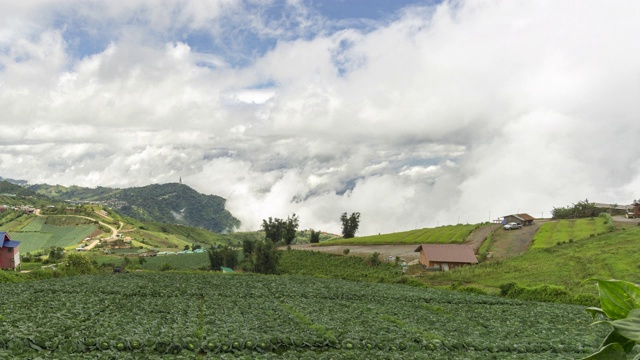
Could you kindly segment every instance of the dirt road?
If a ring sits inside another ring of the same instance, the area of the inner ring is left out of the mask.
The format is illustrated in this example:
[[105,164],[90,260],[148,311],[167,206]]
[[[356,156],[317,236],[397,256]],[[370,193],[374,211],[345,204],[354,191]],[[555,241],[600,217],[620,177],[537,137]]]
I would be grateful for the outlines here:
[[528,251],[529,247],[536,232],[544,222],[536,221],[531,225],[522,227],[521,229],[515,230],[508,230],[498,229],[494,232],[493,241],[491,248],[492,258],[495,259],[502,259],[520,255]]
[[465,243],[471,247],[476,254],[482,243],[483,243],[491,233],[502,226],[501,224],[493,224],[491,225],[485,226],[478,229],[473,232],[470,237]]

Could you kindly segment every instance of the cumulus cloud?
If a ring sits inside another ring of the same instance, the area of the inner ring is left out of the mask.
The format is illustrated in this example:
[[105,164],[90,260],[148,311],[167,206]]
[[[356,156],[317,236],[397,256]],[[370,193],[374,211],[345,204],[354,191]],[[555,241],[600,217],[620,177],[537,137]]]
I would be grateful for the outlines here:
[[0,164],[4,177],[70,185],[126,187],[181,180],[199,191],[228,198],[227,206],[248,231],[259,227],[262,218],[299,213],[302,227],[338,232],[340,213],[361,211],[361,235],[464,222],[477,222],[516,212],[548,216],[551,209],[583,199],[624,204],[638,197],[640,166],[638,141],[640,105],[640,45],[633,37],[640,32],[640,5],[628,0],[611,5],[589,0],[578,7],[567,1],[540,2],[452,1],[430,6],[409,6],[383,21],[353,22],[343,20],[333,22],[305,3],[297,1],[138,1],[126,3],[52,1],[0,6],[0,88],[1,123]]

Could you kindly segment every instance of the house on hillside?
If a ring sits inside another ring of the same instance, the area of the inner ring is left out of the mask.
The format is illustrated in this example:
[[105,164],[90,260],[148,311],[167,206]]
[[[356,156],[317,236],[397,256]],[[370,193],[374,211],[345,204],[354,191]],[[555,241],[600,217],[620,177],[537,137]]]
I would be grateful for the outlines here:
[[6,232],[0,232],[0,239],[1,243],[0,252],[0,269],[9,269],[14,270],[19,267],[20,263],[19,246],[20,242],[11,240]]
[[419,253],[420,263],[424,266],[430,269],[436,269],[446,271],[458,267],[471,264],[477,264],[478,261],[471,247],[461,244],[422,244],[414,251]]
[[533,224],[534,218],[528,214],[524,213],[519,214],[506,215],[503,218],[502,224],[514,223],[514,222],[524,226],[531,225]]

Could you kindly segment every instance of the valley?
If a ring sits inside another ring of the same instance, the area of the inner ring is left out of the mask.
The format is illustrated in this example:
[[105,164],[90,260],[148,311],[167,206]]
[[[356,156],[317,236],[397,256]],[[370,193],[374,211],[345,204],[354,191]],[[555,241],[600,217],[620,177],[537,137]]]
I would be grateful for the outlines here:
[[[589,326],[590,318],[583,308],[599,304],[597,287],[583,285],[586,278],[618,278],[640,283],[638,260],[635,250],[640,233],[638,221],[605,214],[594,218],[537,220],[519,230],[504,230],[500,224],[461,224],[346,239],[323,233],[319,244],[310,244],[310,231],[298,230],[293,245],[279,245],[276,275],[257,275],[251,266],[257,256],[243,249],[248,244],[265,243],[264,231],[221,234],[182,224],[142,221],[96,203],[62,204],[41,197],[39,206],[27,211],[13,208],[0,212],[0,230],[20,242],[23,273],[0,272],[0,288],[18,304],[34,295],[29,283],[35,280],[53,297],[30,303],[29,314],[45,312],[45,306],[56,309],[61,328],[34,336],[30,329],[14,327],[22,321],[34,325],[46,320],[31,316],[12,306],[5,308],[0,326],[9,336],[0,339],[0,353],[26,357],[45,353],[47,358],[120,357],[126,354],[144,354],[145,358],[160,358],[169,354],[190,358],[300,358],[352,358],[373,357],[412,359],[446,356],[462,359],[487,358],[554,359],[584,357],[596,350],[606,328]],[[415,248],[424,243],[468,245],[477,255],[480,263],[446,271],[424,271]],[[104,315],[82,321],[87,325],[76,325],[77,311],[71,295],[79,291],[87,302],[99,296]],[[212,254],[228,248],[239,260],[231,275],[212,270]],[[133,316],[131,325],[117,327],[118,321],[140,307],[156,311]],[[508,336],[524,325],[531,330],[516,340]],[[168,329],[155,326],[169,317],[175,323]],[[268,325],[284,318],[290,325],[273,328]],[[559,333],[538,331],[535,326],[558,328]]]

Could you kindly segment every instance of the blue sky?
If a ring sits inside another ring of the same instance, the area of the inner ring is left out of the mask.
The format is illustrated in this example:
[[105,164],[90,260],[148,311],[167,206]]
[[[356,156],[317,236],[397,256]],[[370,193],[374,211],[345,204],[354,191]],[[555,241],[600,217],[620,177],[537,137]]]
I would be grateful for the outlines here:
[[[245,66],[275,47],[279,40],[309,39],[347,29],[353,29],[365,33],[373,30],[398,18],[403,10],[418,6],[423,7],[431,7],[439,2],[431,0],[375,0],[323,1],[309,0],[293,5],[284,0],[261,2],[242,2],[240,14],[236,9],[228,9],[218,17],[212,19],[210,28],[205,24],[193,28],[187,23],[179,23],[164,29],[148,28],[147,40],[164,42],[169,41],[182,41],[196,51],[214,54],[222,57],[233,66]],[[53,26],[61,30],[71,54],[80,58],[102,52],[111,42],[116,41],[123,35],[117,31],[120,26],[143,27],[150,23],[146,9],[142,8],[128,18],[94,22],[87,18],[73,16],[75,11],[72,7],[54,11]],[[269,32],[262,32],[260,28],[247,26],[245,22],[247,16],[260,17],[264,26],[276,26],[279,31]],[[305,7],[304,14],[297,13],[291,9],[296,8]],[[165,9],[169,13],[178,11],[172,6]],[[220,32],[211,31],[214,27],[219,28]]]
[[[227,208],[242,221],[244,230],[258,229],[263,218],[299,214],[302,228],[339,232],[339,216],[344,212],[361,211],[361,235],[464,222],[480,222],[504,213],[527,212],[534,216],[548,215],[552,208],[587,198],[592,201],[625,204],[640,196],[640,162],[636,159],[640,118],[640,46],[635,37],[640,31],[640,2],[628,0],[615,4],[586,0],[577,8],[574,1],[456,1],[185,0],[51,0],[0,3],[0,177],[65,185],[127,187],[181,181],[200,192],[227,197]],[[625,149],[612,155],[612,143]]]

